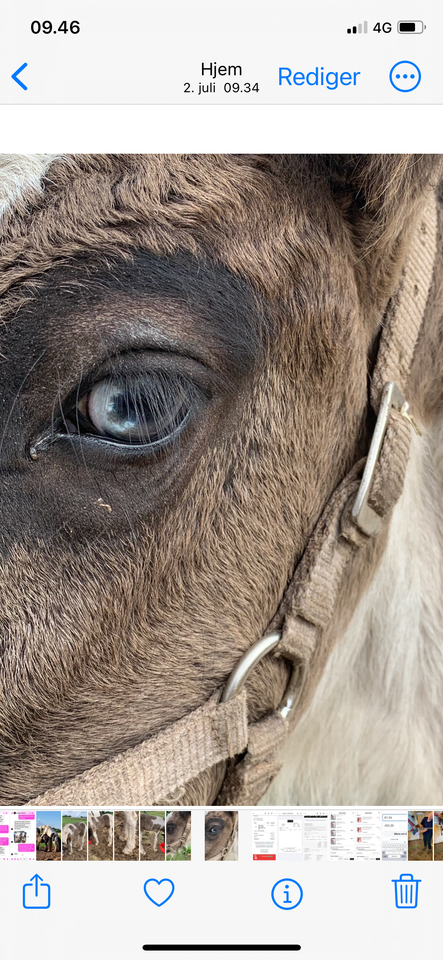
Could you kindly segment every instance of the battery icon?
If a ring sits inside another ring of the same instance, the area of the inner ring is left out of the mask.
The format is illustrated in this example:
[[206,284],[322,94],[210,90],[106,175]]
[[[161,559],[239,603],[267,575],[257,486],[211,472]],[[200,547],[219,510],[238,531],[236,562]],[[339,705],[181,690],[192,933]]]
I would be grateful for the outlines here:
[[406,20],[404,21],[399,21],[397,25],[397,29],[399,33],[404,34],[417,34],[422,33],[426,28],[423,22],[419,21]]

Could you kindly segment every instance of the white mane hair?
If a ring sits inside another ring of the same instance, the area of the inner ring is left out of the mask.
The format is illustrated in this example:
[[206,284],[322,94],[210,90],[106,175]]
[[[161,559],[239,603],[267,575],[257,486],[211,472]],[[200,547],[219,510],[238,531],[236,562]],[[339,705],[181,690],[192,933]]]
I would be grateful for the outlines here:
[[24,214],[29,200],[39,193],[43,193],[44,187],[44,177],[50,165],[54,160],[59,159],[58,155],[48,154],[34,155],[0,154],[0,217],[13,209],[19,214]]

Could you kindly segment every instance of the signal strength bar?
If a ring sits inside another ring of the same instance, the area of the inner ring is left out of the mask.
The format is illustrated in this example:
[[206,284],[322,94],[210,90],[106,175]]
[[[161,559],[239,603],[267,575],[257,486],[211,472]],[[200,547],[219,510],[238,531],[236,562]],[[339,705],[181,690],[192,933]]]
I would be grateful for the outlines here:
[[352,26],[351,28],[347,28],[347,34],[368,33],[368,23],[369,22],[365,21],[356,25]]

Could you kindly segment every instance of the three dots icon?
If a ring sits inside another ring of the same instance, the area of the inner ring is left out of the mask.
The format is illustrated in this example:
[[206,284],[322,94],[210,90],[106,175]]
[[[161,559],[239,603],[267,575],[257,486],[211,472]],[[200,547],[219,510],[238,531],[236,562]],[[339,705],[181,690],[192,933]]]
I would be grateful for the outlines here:
[[411,92],[417,88],[421,80],[421,72],[418,66],[411,61],[404,60],[396,63],[391,69],[389,77],[392,85],[395,89],[401,92]]

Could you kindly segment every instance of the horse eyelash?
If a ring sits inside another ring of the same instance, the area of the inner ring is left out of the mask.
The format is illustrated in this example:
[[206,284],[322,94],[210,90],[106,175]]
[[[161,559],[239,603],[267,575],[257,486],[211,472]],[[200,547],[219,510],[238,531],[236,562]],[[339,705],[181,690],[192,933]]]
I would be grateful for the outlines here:
[[[155,371],[146,376],[141,376],[131,379],[118,375],[115,379],[119,381],[129,403],[142,410],[145,404],[149,406],[156,433],[160,436],[158,443],[167,442],[169,437],[173,439],[176,433],[191,413],[204,400],[204,392],[192,380],[179,374],[175,375],[161,371]],[[79,403],[91,393],[92,387],[88,391],[81,394],[73,407],[65,413],[65,419],[74,416],[78,435],[83,435],[78,411]],[[103,437],[91,423],[93,436],[112,442],[112,438]],[[140,440],[129,444],[137,447],[145,445],[141,436]],[[169,425],[168,433],[165,437],[161,436],[165,428],[165,424]],[[187,411],[184,417],[183,412],[187,407]],[[146,440],[146,446],[151,445]],[[83,422],[88,418],[82,417]],[[113,379],[111,373],[109,380]]]
[[[182,434],[187,422],[209,397],[208,393],[188,377],[181,374],[172,374],[159,369],[136,377],[124,377],[120,372],[114,377],[126,385],[128,393],[133,401],[148,400],[154,417],[165,419],[169,416],[172,423],[170,434],[154,443],[120,443],[92,431],[90,435],[98,441],[109,444],[115,443],[120,448],[132,446],[136,452],[144,447],[160,451],[169,445],[176,446],[180,443]],[[39,455],[51,445],[61,439],[73,439],[77,437],[83,441],[87,436],[87,425],[79,413],[79,405],[84,397],[88,395],[96,384],[92,383],[83,392],[81,382],[75,392],[74,398],[67,402],[59,401],[59,416],[55,414],[55,403],[51,425],[30,445],[29,452],[32,459],[38,459]],[[177,400],[177,388],[181,392],[183,403],[187,403],[188,411],[182,420],[177,416],[181,408]],[[112,370],[107,377],[112,380]]]

